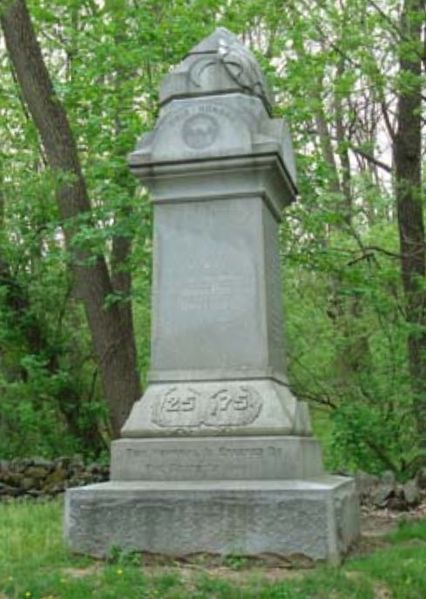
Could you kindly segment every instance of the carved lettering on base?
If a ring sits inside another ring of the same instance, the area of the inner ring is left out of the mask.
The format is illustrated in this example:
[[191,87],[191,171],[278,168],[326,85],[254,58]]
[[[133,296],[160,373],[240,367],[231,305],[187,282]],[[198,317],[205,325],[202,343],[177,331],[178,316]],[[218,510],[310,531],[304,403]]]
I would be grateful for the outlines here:
[[231,426],[246,425],[251,423],[256,419],[260,412],[262,405],[262,400],[259,394],[253,387],[240,385],[242,386],[221,389],[210,396],[208,400],[209,405],[207,408],[204,423],[207,426],[222,426],[226,427]]
[[257,390],[249,385],[242,385],[220,388],[215,391],[200,391],[184,385],[179,385],[170,388],[160,396],[158,401],[153,405],[152,414],[152,421],[160,427],[185,428],[204,427],[213,428],[222,428],[244,426],[253,423],[261,412],[263,401]]
[[165,392],[159,402],[155,404],[153,411],[152,418],[153,422],[159,426],[164,427],[196,427],[199,425],[197,412],[200,401],[201,394],[189,387],[174,386]]

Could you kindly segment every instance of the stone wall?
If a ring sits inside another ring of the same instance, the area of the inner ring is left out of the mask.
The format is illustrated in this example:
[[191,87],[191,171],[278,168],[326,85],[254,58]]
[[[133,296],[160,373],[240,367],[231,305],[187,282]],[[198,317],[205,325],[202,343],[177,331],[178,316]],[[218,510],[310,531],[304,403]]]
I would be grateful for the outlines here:
[[[77,457],[60,457],[54,460],[49,460],[42,458],[34,458],[16,459],[8,461],[0,460],[0,500],[18,497],[52,497],[64,492],[66,488],[80,486],[109,480],[109,466],[94,463],[86,466],[81,458]],[[355,476],[360,500],[363,505],[375,508],[384,508],[396,510],[408,510],[426,500],[426,467],[418,471],[416,478],[404,484],[398,483],[392,472],[385,472],[379,477],[362,472],[358,472]]]
[[393,472],[389,471],[383,472],[380,477],[362,472],[355,473],[355,479],[361,504],[368,507],[382,509],[388,509],[398,511],[405,511],[414,508],[421,503],[426,501],[426,467],[419,470],[414,478],[404,483],[398,482]]
[[49,460],[42,458],[34,458],[16,459],[8,461],[0,460],[0,500],[17,497],[52,497],[61,493],[67,488],[105,481],[109,479],[109,466],[97,464],[85,465],[80,457],[60,457],[54,460]]

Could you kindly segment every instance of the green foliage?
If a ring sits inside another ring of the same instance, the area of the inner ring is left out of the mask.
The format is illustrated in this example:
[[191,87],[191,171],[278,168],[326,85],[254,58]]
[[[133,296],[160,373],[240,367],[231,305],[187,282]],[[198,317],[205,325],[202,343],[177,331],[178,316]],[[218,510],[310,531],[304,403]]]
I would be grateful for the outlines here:
[[[67,259],[52,193],[52,181],[49,172],[27,171],[28,161],[23,157],[22,164],[12,156],[3,161],[5,175],[2,196],[4,200],[0,239],[1,269],[0,284],[0,383],[1,391],[0,414],[0,454],[5,457],[34,454],[53,455],[83,451],[88,449],[76,433],[86,431],[105,419],[105,410],[101,403],[98,388],[93,388],[94,366],[90,359],[90,343],[85,326],[84,317],[72,296],[72,281],[66,266]],[[78,411],[70,428],[70,414]],[[25,169],[25,176],[17,176],[20,168]]]
[[[144,377],[148,369],[149,353],[151,254],[151,211],[146,193],[138,191],[136,180],[128,170],[126,158],[141,134],[153,125],[158,110],[157,97],[160,78],[187,50],[210,30],[220,3],[203,1],[126,3],[109,1],[101,5],[70,0],[28,2],[30,11],[55,88],[66,109],[76,139],[93,210],[63,224],[57,213],[54,190],[58,182],[46,167],[35,127],[22,110],[21,102],[3,48],[0,59],[2,134],[2,150],[0,156],[0,254],[2,258],[0,284],[0,382],[2,391],[0,405],[0,455],[7,457],[31,453],[53,454],[76,452],[98,454],[108,437],[106,414],[86,323],[67,266],[70,258],[65,250],[64,235],[72,235],[71,253],[83,249],[90,263],[103,253],[117,274],[133,275],[133,287],[128,291],[114,290],[105,300],[105,309],[114,304],[133,303],[140,365]],[[112,248],[117,238],[127,240],[132,250],[118,264],[113,263]]]
[[115,565],[124,566],[139,565],[141,561],[141,557],[137,552],[129,550],[124,550],[117,546],[112,546],[109,551],[107,558],[107,562]]
[[417,454],[413,440],[414,424],[411,409],[410,379],[406,363],[406,342],[408,328],[403,315],[398,263],[391,254],[396,252],[392,231],[373,230],[371,236],[377,243],[380,233],[383,238],[379,247],[388,248],[390,256],[368,249],[373,245],[366,235],[360,246],[349,242],[340,234],[329,240],[323,248],[318,247],[316,236],[299,248],[292,244],[292,237],[287,237],[283,245],[288,248],[284,259],[286,310],[289,345],[289,367],[295,389],[299,395],[327,408],[330,412],[331,436],[327,456],[329,466],[336,469],[364,469],[374,472],[387,468],[409,475]]
[[225,557],[224,564],[230,568],[236,570],[240,570],[247,566],[247,558],[243,556],[239,555],[230,555]]

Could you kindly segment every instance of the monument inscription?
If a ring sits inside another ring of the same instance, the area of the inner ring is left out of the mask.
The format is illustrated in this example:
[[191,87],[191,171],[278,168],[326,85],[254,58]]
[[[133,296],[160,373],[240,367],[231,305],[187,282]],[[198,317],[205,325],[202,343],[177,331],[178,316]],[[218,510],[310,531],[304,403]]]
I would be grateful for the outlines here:
[[225,323],[232,319],[232,302],[247,291],[250,285],[245,276],[237,274],[221,274],[218,272],[211,272],[211,268],[207,272],[202,272],[198,276],[190,277],[183,283],[181,288],[176,291],[176,296],[177,309],[183,312],[187,312],[202,311],[203,317],[207,311],[214,310],[218,315],[218,320]]
[[234,426],[236,427],[253,423],[259,415],[263,405],[263,401],[256,389],[248,385],[243,385],[231,387],[222,387],[215,391],[211,389],[203,392],[198,391],[188,386],[181,385],[172,387],[162,394],[152,406],[152,422],[161,427],[185,428],[190,427],[212,427],[216,428]]

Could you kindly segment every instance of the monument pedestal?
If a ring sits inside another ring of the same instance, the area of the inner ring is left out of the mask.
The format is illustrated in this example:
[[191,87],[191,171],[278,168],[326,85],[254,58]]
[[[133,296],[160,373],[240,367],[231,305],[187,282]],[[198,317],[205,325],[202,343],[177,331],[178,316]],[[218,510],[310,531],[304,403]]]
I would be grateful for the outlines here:
[[358,508],[353,479],[323,475],[309,480],[291,480],[185,481],[113,481],[70,490],[67,495],[66,516],[67,537],[73,550],[104,558],[112,547],[176,556],[204,553],[226,555],[255,555],[271,553],[287,556],[303,554],[312,559],[337,562],[359,533]]
[[229,31],[219,29],[197,46],[165,80],[160,96],[162,106],[156,130],[143,137],[129,161],[132,170],[150,190],[154,208],[153,318],[149,383],[143,398],[136,403],[122,430],[122,439],[112,443],[111,482],[66,491],[65,536],[74,551],[105,557],[112,547],[179,556],[198,552],[249,555],[264,553],[303,554],[313,559],[338,560],[359,533],[358,505],[353,480],[324,474],[320,448],[312,436],[307,406],[291,393],[286,380],[278,228],[284,207],[296,198],[295,169],[289,133],[282,120],[272,119],[269,95],[256,60]]

